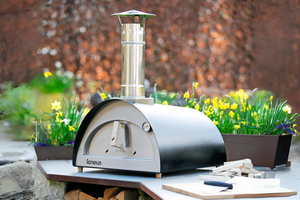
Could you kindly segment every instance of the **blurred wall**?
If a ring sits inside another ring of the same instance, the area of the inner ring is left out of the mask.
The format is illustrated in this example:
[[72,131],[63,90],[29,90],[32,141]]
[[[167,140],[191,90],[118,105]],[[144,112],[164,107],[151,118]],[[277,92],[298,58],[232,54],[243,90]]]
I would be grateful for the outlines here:
[[254,59],[254,65],[250,86],[253,88],[257,87],[263,89],[275,92],[280,98],[288,99],[288,103],[293,106],[293,111],[300,112],[300,39],[300,1],[296,0],[273,1],[267,0],[253,0],[251,12],[253,17],[251,21],[253,40],[252,44],[253,48],[252,54]]
[[[157,17],[146,20],[146,77],[150,82],[152,86],[157,83],[159,89],[166,89],[170,91],[184,91],[191,88],[192,81],[200,82],[199,94],[202,88],[208,92],[224,91],[238,88],[252,89],[256,87],[274,92],[280,97],[286,98],[293,107],[297,107],[300,100],[299,80],[300,70],[299,62],[300,34],[299,1],[291,0],[259,0],[234,1],[228,0],[176,0],[164,1],[160,0],[150,1],[145,0],[137,1],[133,0],[121,1],[116,0],[108,1],[84,0],[53,0],[49,1],[35,0],[1,0],[0,7],[0,83],[11,79],[17,83],[26,82],[46,68],[53,70],[60,68],[71,71],[76,75],[78,92],[83,99],[90,93],[96,92],[100,85],[110,92],[118,93],[120,89],[121,52],[120,35],[120,25],[116,17],[111,17],[112,13],[135,9],[156,14]],[[123,21],[128,22],[129,18]]]

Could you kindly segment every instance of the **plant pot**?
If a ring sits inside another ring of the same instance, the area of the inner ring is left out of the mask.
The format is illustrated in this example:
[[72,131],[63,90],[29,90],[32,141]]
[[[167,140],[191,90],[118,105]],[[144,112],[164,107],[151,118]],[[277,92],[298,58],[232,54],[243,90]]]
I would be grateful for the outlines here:
[[227,156],[227,161],[231,161],[243,159],[247,158],[251,159],[254,166],[270,167],[272,169],[278,165],[287,164],[290,147],[291,143],[292,135],[247,135],[225,134],[221,134],[224,140]]
[[34,148],[37,156],[37,160],[68,160],[72,159],[73,151],[73,147],[69,146],[35,146]]

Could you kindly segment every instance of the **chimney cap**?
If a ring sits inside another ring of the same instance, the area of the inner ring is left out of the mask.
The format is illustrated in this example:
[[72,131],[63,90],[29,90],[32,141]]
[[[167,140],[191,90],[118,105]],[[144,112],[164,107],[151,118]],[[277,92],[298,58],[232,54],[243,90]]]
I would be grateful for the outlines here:
[[119,13],[115,13],[111,15],[113,16],[126,17],[133,17],[137,16],[146,17],[153,17],[157,16],[154,14],[146,13],[141,11],[135,10],[131,10],[123,12]]

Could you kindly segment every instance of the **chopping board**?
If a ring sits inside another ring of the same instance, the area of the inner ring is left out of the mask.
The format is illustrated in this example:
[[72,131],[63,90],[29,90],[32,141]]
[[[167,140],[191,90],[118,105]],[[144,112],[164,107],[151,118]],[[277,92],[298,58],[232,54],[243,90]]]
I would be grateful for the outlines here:
[[186,195],[194,197],[201,199],[221,199],[244,198],[249,198],[272,197],[281,197],[286,196],[297,195],[297,191],[295,191],[280,187],[255,187],[233,184],[233,189],[219,192],[206,192],[200,188],[203,188],[203,183],[183,183],[181,184],[163,184],[163,189],[165,189]]

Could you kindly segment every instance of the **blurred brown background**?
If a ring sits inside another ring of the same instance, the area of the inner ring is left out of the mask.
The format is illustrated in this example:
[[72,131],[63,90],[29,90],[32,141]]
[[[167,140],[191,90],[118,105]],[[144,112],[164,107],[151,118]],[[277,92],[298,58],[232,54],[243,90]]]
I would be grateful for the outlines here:
[[274,92],[277,96],[288,100],[294,111],[300,112],[300,92],[299,88],[300,66],[300,2],[296,0],[247,0],[243,1],[221,0],[175,0],[165,1],[159,0],[151,1],[143,0],[139,1],[131,0],[124,1],[118,0],[105,1],[93,0],[0,0],[0,83],[11,80],[17,83],[27,82],[37,74],[42,73],[44,68],[49,68],[51,72],[57,68],[61,68],[71,71],[75,74],[77,82],[77,92],[84,98],[96,92],[100,85],[110,92],[118,93],[120,89],[121,52],[120,35],[120,25],[117,18],[110,15],[114,13],[134,9],[156,14],[156,18],[146,19],[146,77],[150,82],[152,87],[156,82],[159,89],[165,89],[176,92],[190,89],[193,81],[198,81],[201,87],[198,92],[202,90],[208,93],[220,93],[224,91],[243,88],[248,89],[260,88]]

